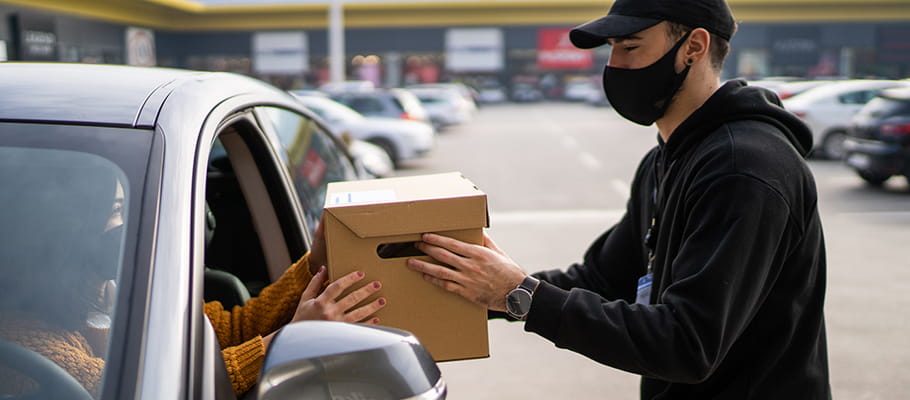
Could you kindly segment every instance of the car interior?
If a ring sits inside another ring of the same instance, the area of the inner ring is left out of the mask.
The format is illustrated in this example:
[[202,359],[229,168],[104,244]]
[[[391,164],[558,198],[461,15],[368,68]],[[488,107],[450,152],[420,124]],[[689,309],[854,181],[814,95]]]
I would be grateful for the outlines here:
[[287,196],[273,196],[282,183],[273,181],[278,174],[262,172],[259,168],[275,168],[261,140],[262,136],[247,115],[236,118],[220,130],[209,160],[206,188],[206,235],[204,301],[218,300],[228,309],[246,302],[251,296],[255,296],[268,284],[278,279],[287,267],[305,253],[305,241],[286,221],[292,221],[294,217]]

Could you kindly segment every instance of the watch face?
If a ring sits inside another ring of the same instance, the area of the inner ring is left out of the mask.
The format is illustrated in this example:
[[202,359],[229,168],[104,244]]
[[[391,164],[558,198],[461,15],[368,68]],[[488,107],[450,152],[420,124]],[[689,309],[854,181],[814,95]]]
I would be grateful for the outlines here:
[[530,293],[522,288],[511,290],[507,297],[507,310],[514,317],[520,318],[526,315],[530,309],[532,297]]

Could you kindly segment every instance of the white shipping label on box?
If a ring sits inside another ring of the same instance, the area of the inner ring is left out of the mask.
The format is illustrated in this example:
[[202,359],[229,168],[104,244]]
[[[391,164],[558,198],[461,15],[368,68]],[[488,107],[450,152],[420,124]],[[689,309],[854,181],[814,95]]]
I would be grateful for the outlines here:
[[328,203],[330,205],[338,205],[360,203],[370,203],[394,201],[396,197],[394,190],[372,190],[370,191],[348,192],[332,193]]

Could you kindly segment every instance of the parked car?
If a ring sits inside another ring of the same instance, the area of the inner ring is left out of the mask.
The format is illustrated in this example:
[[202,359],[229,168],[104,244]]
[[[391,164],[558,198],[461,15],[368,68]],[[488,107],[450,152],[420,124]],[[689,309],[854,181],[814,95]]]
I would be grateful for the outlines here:
[[828,84],[835,81],[825,80],[807,80],[805,81],[799,81],[785,82],[778,85],[775,89],[780,99],[783,100],[790,98],[805,92],[810,89]]
[[565,85],[564,92],[564,99],[570,101],[583,101],[587,102],[592,96],[604,94],[598,83],[593,78],[587,77],[575,77],[568,80]]
[[508,100],[505,89],[497,83],[486,83],[478,89],[478,104],[495,104],[504,102]]
[[476,110],[476,104],[470,99],[456,89],[443,87],[408,87],[409,90],[416,95],[421,102],[428,113],[432,124],[437,131],[442,129],[447,126],[456,125],[468,122],[472,119]]
[[365,170],[372,176],[378,178],[385,178],[394,176],[395,170],[395,163],[390,157],[386,150],[379,146],[364,140],[348,139],[348,149],[352,156],[360,162]]
[[301,103],[321,117],[332,131],[342,134],[346,133],[353,138],[365,141],[377,145],[385,151],[393,164],[397,166],[402,160],[417,159],[433,149],[435,138],[435,131],[427,124],[414,121],[385,117],[367,117],[350,108],[332,99],[315,96],[296,96]]
[[892,176],[902,175],[910,181],[910,88],[896,88],[882,91],[859,111],[853,120],[844,144],[846,156],[845,163],[857,172],[862,179],[873,185],[881,185]]
[[512,101],[519,102],[538,102],[544,99],[543,94],[535,84],[529,83],[517,83],[513,84],[510,97]]
[[479,92],[473,88],[465,84],[458,82],[440,82],[438,83],[429,83],[409,85],[406,87],[407,89],[428,88],[436,88],[449,90],[453,90],[460,94],[463,98],[471,104],[471,108],[476,110],[479,99]]
[[[308,250],[314,227],[321,215],[327,182],[361,178],[350,156],[313,113],[283,91],[253,79],[234,74],[104,65],[0,63],[0,221],[0,325],[1,398],[94,398],[66,369],[40,355],[41,346],[7,338],[8,329],[52,330],[62,322],[84,327],[84,343],[74,332],[73,346],[94,346],[91,368],[102,375],[96,399],[236,399],[215,334],[203,311],[202,303],[237,293],[210,291],[207,267],[233,278],[234,289],[254,291],[280,276],[289,265]],[[354,324],[306,322],[284,326],[270,345],[255,393],[257,399],[297,398],[304,393],[320,398],[363,396],[364,390],[410,398],[445,398],[445,386],[437,368],[413,336],[403,332]],[[87,320],[72,320],[75,299],[87,299],[98,305]],[[72,357],[66,367],[77,370],[83,358]],[[22,315],[35,322],[29,326],[14,324]],[[331,367],[342,360],[358,369]],[[122,229],[107,230],[115,217]]]
[[429,114],[416,95],[406,89],[396,88],[392,89],[380,89],[364,92],[351,92],[329,93],[331,98],[357,111],[365,116],[388,117],[427,123],[431,123]]
[[319,86],[318,91],[328,93],[341,93],[364,92],[370,92],[376,89],[375,85],[372,81],[362,80],[346,80],[348,81],[334,82],[330,82]]
[[849,80],[831,83],[810,89],[798,96],[783,100],[784,107],[802,119],[809,127],[813,133],[814,151],[818,155],[831,159],[842,159],[844,155],[843,145],[848,127],[853,116],[882,89],[903,86],[908,86],[907,82],[887,80]]

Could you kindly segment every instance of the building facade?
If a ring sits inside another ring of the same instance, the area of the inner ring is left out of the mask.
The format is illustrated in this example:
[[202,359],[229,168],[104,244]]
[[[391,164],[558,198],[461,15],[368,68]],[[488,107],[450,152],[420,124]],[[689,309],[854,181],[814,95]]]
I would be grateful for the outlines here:
[[[305,1],[257,5],[221,6],[186,0],[43,0],[40,7],[29,0],[0,0],[0,59],[149,65],[234,72],[259,77],[285,88],[315,87],[329,79],[328,5],[324,2]],[[570,27],[605,14],[611,2],[570,0],[510,2],[456,1],[413,1],[384,2],[347,0],[344,7],[346,78],[365,79],[389,87],[436,81],[462,81],[477,86],[531,82],[556,91],[572,77],[599,77],[610,49],[576,50],[565,37]],[[910,0],[824,1],[728,0],[740,23],[724,71],[725,77],[761,78],[770,76],[910,78]]]

